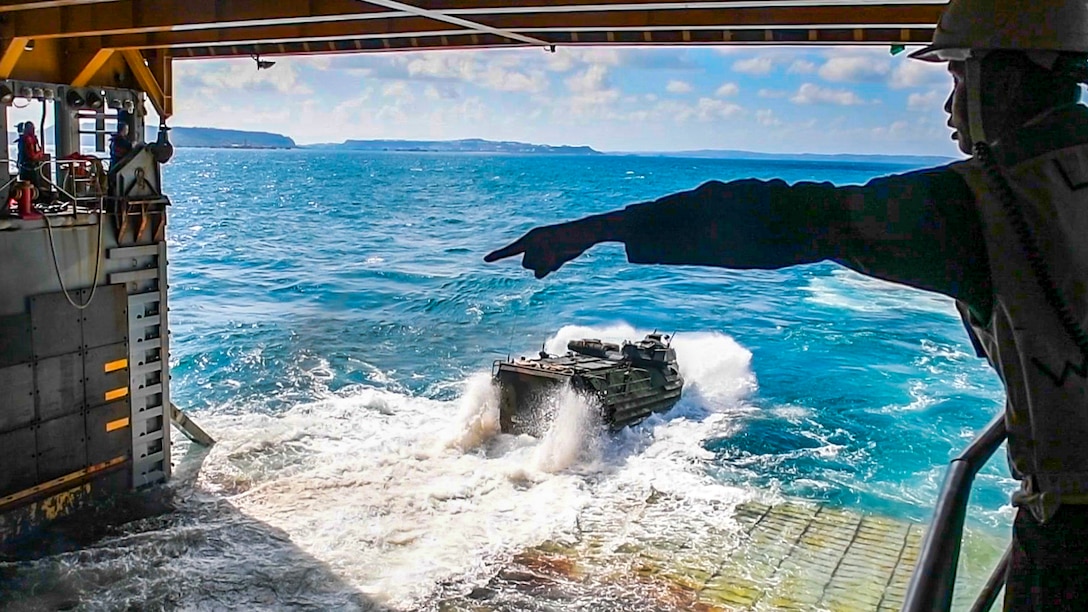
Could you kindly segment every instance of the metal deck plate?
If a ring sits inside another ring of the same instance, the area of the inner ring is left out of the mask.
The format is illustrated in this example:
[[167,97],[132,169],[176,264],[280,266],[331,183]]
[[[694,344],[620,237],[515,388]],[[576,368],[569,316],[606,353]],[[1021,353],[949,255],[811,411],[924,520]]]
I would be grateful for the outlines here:
[[15,315],[0,316],[0,367],[30,362],[33,358],[33,354],[31,342],[31,316],[27,313]]
[[[923,524],[862,514],[801,501],[769,505],[751,501],[731,509],[723,507],[720,517],[677,517],[684,509],[673,503],[657,503],[653,496],[644,504],[613,514],[582,513],[575,542],[548,542],[517,555],[502,567],[486,586],[442,601],[436,609],[446,612],[545,609],[571,601],[593,601],[598,609],[697,610],[702,612],[774,610],[856,612],[900,610],[925,530]],[[1005,542],[995,537],[969,533],[963,552],[971,562],[961,565],[956,609],[967,607],[1001,554]]]
[[[128,315],[126,294],[123,286],[103,285],[96,289],[90,307],[85,310],[82,332],[84,349],[89,349],[124,342],[127,338]],[[84,289],[80,297],[85,304],[91,296],[91,290]]]
[[0,367],[0,431],[14,430],[28,425],[35,420],[34,386],[34,373],[32,364],[27,363],[8,367]]
[[32,325],[32,340],[35,359],[43,359],[54,356],[79,352],[82,347],[82,313],[71,306],[61,292],[30,297],[30,313]]
[[84,370],[83,355],[79,353],[72,353],[39,360],[35,366],[38,390],[38,418],[43,422],[62,416],[80,412],[84,407]]
[[0,449],[4,454],[3,469],[0,469],[0,496],[7,495],[38,483],[35,430],[30,428],[25,428],[8,433],[0,434]]
[[85,431],[85,416],[80,412],[41,423],[37,429],[38,469],[39,482],[51,480],[82,469],[87,466]]

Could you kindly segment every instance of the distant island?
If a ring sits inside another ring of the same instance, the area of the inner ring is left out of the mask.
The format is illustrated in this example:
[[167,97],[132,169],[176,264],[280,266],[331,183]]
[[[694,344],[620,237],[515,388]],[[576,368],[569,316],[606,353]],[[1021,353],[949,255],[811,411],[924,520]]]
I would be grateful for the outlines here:
[[558,146],[507,141],[492,141],[481,139],[460,139],[462,140],[438,141],[388,140],[348,140],[344,143],[308,145],[304,148],[350,151],[426,152],[483,153],[539,154],[564,155],[603,155],[589,146]]
[[[273,149],[296,148],[296,143],[289,137],[274,133],[199,127],[177,127],[169,129],[170,138],[175,147],[184,148],[228,148],[251,149]],[[149,130],[148,140],[153,142],[157,137],[157,130]]]
[[[289,137],[276,133],[197,127],[177,127],[170,130],[171,140],[176,147],[244,149],[297,149],[362,152],[418,152],[520,154],[667,157],[811,162],[832,163],[872,163],[923,166],[944,164],[954,160],[948,157],[912,155],[808,154],[766,153],[739,150],[715,149],[677,151],[602,152],[586,146],[550,145],[479,139],[441,140],[398,140],[392,139],[350,140],[340,143],[298,145]],[[157,136],[156,130],[149,130],[148,140],[153,141]]]

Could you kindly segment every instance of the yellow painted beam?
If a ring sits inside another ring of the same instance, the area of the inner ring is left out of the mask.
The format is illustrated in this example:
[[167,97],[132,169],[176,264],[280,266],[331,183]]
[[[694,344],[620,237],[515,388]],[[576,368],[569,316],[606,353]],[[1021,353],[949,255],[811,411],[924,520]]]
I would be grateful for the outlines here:
[[0,509],[4,507],[37,494],[56,488],[121,464],[127,461],[127,456],[122,456],[86,468],[37,485],[33,487],[0,498]]
[[130,34],[173,31],[180,29],[212,29],[257,26],[280,22],[301,23],[339,20],[367,14],[384,14],[387,10],[355,0],[318,0],[275,2],[267,0],[120,0],[105,7],[90,5],[79,5],[12,12],[9,22],[19,35],[37,38]]
[[112,49],[100,49],[72,80],[71,85],[75,87],[82,87],[87,85],[116,52]]
[[25,47],[29,39],[24,37],[13,37],[4,48],[2,56],[0,56],[0,78],[5,79],[10,78],[20,58],[25,51]]
[[156,81],[162,87],[163,97],[163,108],[159,115],[165,118],[172,116],[173,112],[173,89],[172,66],[173,57],[167,50],[154,50],[149,54],[148,63],[150,69]]
[[141,89],[146,93],[160,116],[168,117],[173,109],[168,109],[166,104],[164,87],[158,82],[142,54],[136,50],[126,49],[121,52]]

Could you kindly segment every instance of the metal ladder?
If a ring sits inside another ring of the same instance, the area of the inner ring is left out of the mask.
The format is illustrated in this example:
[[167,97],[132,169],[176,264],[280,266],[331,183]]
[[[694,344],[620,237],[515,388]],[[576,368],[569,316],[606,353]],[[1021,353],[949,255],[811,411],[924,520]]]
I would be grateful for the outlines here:
[[[983,432],[975,438],[963,453],[951,462],[937,504],[933,520],[923,541],[921,555],[912,575],[902,610],[906,612],[946,612],[951,609],[967,507],[974,478],[1005,440],[1007,434],[1003,412],[992,420]],[[1005,583],[1010,551],[1006,550],[972,607],[970,612],[984,612],[991,609]]]
[[172,416],[169,379],[169,345],[167,295],[167,246],[165,241],[147,245],[110,248],[107,255],[110,260],[132,260],[134,269],[109,274],[109,284],[125,284],[127,296],[128,337],[132,446],[132,487],[139,488],[169,479],[171,468],[169,425]]

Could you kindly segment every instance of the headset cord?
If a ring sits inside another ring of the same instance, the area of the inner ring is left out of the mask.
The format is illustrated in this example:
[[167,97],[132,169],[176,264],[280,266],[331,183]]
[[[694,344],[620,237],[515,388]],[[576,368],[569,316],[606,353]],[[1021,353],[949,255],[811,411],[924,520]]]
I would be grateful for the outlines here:
[[991,185],[996,192],[1007,216],[1020,241],[1020,245],[1026,256],[1045,299],[1059,319],[1064,330],[1080,351],[1086,362],[1088,362],[1088,335],[1078,323],[1073,311],[1068,302],[1063,297],[1046,264],[1038,243],[1026,218],[1018,203],[1017,197],[994,158],[991,148],[985,143],[979,143],[974,146],[974,155],[980,162]]

